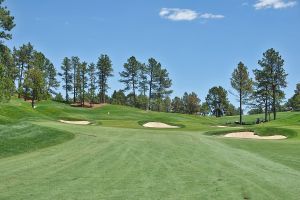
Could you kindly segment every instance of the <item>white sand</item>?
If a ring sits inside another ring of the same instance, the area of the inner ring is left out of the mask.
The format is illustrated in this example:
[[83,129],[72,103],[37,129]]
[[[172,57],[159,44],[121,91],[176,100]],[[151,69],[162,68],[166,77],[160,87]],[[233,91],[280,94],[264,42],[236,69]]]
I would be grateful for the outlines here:
[[177,126],[172,126],[164,123],[158,122],[149,122],[147,123],[142,126],[149,128],[180,128]]
[[60,120],[58,121],[64,123],[68,124],[83,125],[87,125],[91,123],[88,121],[72,121]]
[[237,126],[229,126],[219,125],[217,126],[213,126],[211,127],[222,128],[241,128]]
[[254,132],[233,132],[235,133],[230,133],[223,136],[226,137],[233,138],[237,138],[254,139],[267,139],[272,140],[285,139],[288,137],[281,135],[265,136],[263,136],[255,135]]

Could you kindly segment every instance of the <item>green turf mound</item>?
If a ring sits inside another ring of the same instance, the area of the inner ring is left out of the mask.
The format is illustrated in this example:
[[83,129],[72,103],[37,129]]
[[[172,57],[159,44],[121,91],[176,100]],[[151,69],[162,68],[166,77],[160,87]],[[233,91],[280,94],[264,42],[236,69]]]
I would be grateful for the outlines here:
[[62,143],[63,142],[71,139],[75,136],[71,133],[67,132],[59,131],[55,129],[26,123],[16,124],[7,126],[5,125],[0,125],[0,158],[14,155],[22,153],[34,151],[38,149],[43,148]]

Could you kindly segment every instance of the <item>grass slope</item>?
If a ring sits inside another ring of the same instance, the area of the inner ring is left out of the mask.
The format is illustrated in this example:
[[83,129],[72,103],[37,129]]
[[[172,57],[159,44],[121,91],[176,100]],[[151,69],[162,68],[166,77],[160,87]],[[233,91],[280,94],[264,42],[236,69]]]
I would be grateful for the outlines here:
[[[50,102],[43,102],[39,104],[37,109],[33,110],[25,103],[14,99],[10,104],[0,105],[0,122],[1,126],[0,137],[5,137],[7,142],[16,137],[19,141],[33,141],[38,138],[33,144],[38,145],[29,152],[21,154],[22,150],[8,154],[0,159],[0,199],[156,199],[297,199],[300,195],[300,142],[299,138],[300,130],[300,113],[280,113],[277,121],[259,125],[246,127],[262,134],[288,131],[289,139],[278,141],[271,141],[232,139],[205,135],[206,131],[217,132],[223,130],[214,126],[234,121],[239,117],[229,117],[218,119],[211,117],[199,117],[187,115],[147,112],[127,107],[109,105],[98,109],[90,109],[72,108],[62,104]],[[139,125],[140,121],[160,121],[183,125],[183,128],[175,130],[162,130],[146,129]],[[59,119],[76,119],[93,121],[94,125],[80,126],[58,123]],[[16,149],[23,145],[16,143],[9,148]],[[257,116],[249,116],[245,119],[252,122]],[[0,150],[4,156],[6,147],[1,146]],[[229,127],[224,130],[237,130],[240,128]],[[67,139],[58,139],[62,137],[67,137]],[[72,140],[72,134],[76,136]]]

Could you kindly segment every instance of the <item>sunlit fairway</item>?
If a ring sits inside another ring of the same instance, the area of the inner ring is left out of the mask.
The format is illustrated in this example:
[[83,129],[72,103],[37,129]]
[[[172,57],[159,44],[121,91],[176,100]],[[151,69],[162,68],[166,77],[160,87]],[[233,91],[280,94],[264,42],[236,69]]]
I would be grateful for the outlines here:
[[[30,104],[14,98],[10,103],[0,105],[0,199],[10,200],[25,199],[300,199],[300,113],[293,112],[279,113],[278,120],[270,123],[240,127],[229,127],[221,128],[217,126],[238,120],[238,116],[220,118],[151,112],[144,111],[128,107],[110,105],[94,109],[73,108],[63,104],[47,101],[39,103],[36,109],[31,109]],[[253,130],[262,135],[279,134],[287,136],[286,140],[259,140],[222,138],[221,133],[236,131],[242,129]],[[178,129],[156,129],[146,128],[141,125],[147,122],[162,122],[181,127]],[[90,121],[91,125],[75,125],[62,123],[58,120],[83,120]],[[261,116],[246,116],[246,122],[254,122],[256,118]]]

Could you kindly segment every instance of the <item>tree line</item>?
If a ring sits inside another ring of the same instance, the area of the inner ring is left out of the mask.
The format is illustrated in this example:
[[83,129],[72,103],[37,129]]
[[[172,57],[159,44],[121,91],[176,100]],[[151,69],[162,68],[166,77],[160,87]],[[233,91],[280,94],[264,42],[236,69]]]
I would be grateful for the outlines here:
[[[248,113],[264,113],[264,120],[268,122],[272,113],[275,121],[277,110],[289,109],[300,110],[300,84],[297,84],[294,96],[288,100],[287,104],[282,105],[285,95],[283,89],[288,86],[286,81],[287,75],[284,68],[284,60],[276,50],[272,48],[266,51],[258,62],[259,68],[253,71],[254,78],[250,77],[248,69],[242,62],[238,63],[232,74],[230,81],[234,92],[229,91],[236,97],[240,105],[237,109],[228,99],[228,91],[220,86],[211,87],[203,103],[195,92],[189,93],[185,92],[181,98],[177,96],[171,99],[172,89],[172,81],[166,68],[154,58],[149,58],[146,63],[139,61],[133,55],[124,63],[123,70],[119,73],[120,81],[125,87],[115,92],[110,96],[106,95],[109,89],[109,80],[113,75],[113,66],[110,57],[105,54],[100,55],[95,63],[88,63],[75,56],[64,58],[59,72],[45,55],[34,48],[32,44],[28,43],[11,50],[3,43],[12,38],[10,31],[15,27],[14,18],[6,7],[2,6],[3,0],[0,1],[0,102],[7,101],[15,94],[20,98],[31,101],[33,108],[36,101],[51,98],[55,100],[80,106],[92,105],[98,103],[107,103],[134,106],[146,110],[191,114],[212,115],[219,117],[226,115],[240,115],[239,123],[243,123],[242,116],[246,107],[252,108]],[[64,94],[56,92],[61,85]],[[61,83],[56,77],[61,77]]]

